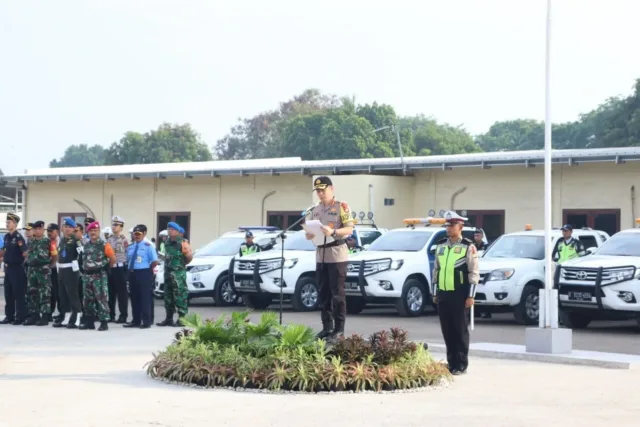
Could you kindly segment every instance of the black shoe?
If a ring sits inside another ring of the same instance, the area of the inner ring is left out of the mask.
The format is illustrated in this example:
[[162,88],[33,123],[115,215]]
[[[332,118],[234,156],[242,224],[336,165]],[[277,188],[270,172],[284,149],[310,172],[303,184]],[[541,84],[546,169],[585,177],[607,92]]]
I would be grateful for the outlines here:
[[135,323],[131,322],[132,323],[127,323],[123,325],[122,326],[122,327],[127,328],[136,328],[140,327],[140,325],[139,323]]
[[332,331],[330,335],[325,340],[329,343],[335,343],[341,339],[344,339],[344,332],[342,331]]
[[68,329],[78,329],[78,327],[75,322],[71,323],[70,321],[65,327]]
[[40,321],[39,317],[28,317],[22,324],[22,325],[27,326],[31,326],[35,325]]
[[149,324],[145,324],[147,325],[142,325],[141,324],[140,329],[148,329],[152,326]]
[[11,319],[7,317],[5,317],[1,322],[0,320],[0,324],[12,324],[14,323],[14,319]]
[[45,314],[36,324],[36,326],[47,326],[49,325],[49,321],[46,315]]
[[331,336],[332,334],[332,330],[323,329],[323,330],[316,335],[316,339],[325,339]]
[[78,329],[83,330],[95,330],[95,321],[93,317],[89,316],[83,316],[83,322]]
[[174,321],[173,323],[172,315],[171,317],[167,317],[164,321],[156,323],[156,326],[164,327],[167,326],[174,326]]
[[183,316],[179,316],[175,323],[173,323],[172,327],[184,327],[181,322],[183,318]]
[[100,325],[98,329],[98,331],[107,331],[109,329],[108,326],[108,322],[106,321],[101,321]]
[[114,322],[117,324],[123,324],[127,323],[127,317],[125,316],[121,316]]
[[15,326],[22,325],[23,325],[24,320],[19,320],[18,319],[14,320],[11,324]]

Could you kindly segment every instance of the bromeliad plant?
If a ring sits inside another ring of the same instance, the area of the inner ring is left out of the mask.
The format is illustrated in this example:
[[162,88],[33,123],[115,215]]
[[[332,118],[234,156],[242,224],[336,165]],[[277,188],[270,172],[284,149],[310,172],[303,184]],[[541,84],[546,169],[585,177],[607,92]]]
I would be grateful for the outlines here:
[[407,332],[397,328],[373,333],[368,340],[359,335],[342,338],[329,349],[324,340],[317,340],[312,329],[303,325],[279,325],[276,313],[264,312],[257,324],[250,323],[249,312],[235,312],[228,318],[224,315],[217,319],[202,320],[198,314],[190,314],[183,319],[184,329],[177,333],[173,342],[163,351],[154,355],[153,360],[147,364],[147,372],[151,377],[209,387],[234,387],[314,392],[351,390],[356,392],[367,390],[382,391],[431,386],[450,376],[445,364],[435,361],[423,346],[409,341]]

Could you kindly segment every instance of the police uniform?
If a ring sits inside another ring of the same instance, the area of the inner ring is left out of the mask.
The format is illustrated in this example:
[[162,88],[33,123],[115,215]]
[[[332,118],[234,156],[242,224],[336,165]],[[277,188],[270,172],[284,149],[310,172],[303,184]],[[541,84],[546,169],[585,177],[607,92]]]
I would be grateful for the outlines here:
[[[477,249],[471,240],[464,238],[460,235],[455,241],[449,238],[439,241],[436,251],[435,265],[432,277],[432,295],[436,298],[442,333],[446,346],[449,368],[453,374],[465,373],[468,365],[469,335],[465,303],[468,298],[474,298],[476,289],[479,279],[479,267]],[[453,212],[447,212],[445,217],[447,221],[445,225],[463,224],[466,219]]]
[[[25,303],[26,287],[27,279],[24,265],[27,248],[27,244],[23,236],[16,229],[14,232],[5,234],[4,239],[4,246],[2,251],[5,268],[4,298],[5,300],[5,318],[0,324],[8,324],[21,325],[27,317],[27,312]],[[8,213],[6,217],[8,221],[12,221],[17,225],[20,221],[20,217],[13,213]]]
[[[58,307],[58,316],[55,317],[54,321],[60,321],[64,320],[64,312],[60,309],[59,281],[57,268],[52,268],[50,277],[51,287],[51,316]],[[47,226],[47,236],[55,245],[57,249],[60,241],[59,234],[59,228],[57,224],[51,223]]]
[[[82,312],[82,306],[78,287],[78,283],[80,279],[79,250],[82,244],[75,234],[75,228],[78,226],[72,218],[66,217],[62,219],[64,231],[58,246],[58,263],[59,309],[62,316],[54,322],[53,326],[57,328],[66,326],[69,330],[77,328],[78,315]],[[66,325],[63,325],[64,315],[69,312],[71,312],[70,318]]]
[[[127,258],[129,273],[129,281],[131,292],[132,312],[133,318],[131,322],[122,326],[126,327],[139,327],[144,329],[150,327],[153,320],[151,311],[153,304],[152,294],[153,290],[153,269],[158,261],[157,253],[155,247],[148,241],[141,239],[141,241],[136,241],[129,245],[127,251]],[[146,225],[137,225],[134,229],[134,235],[144,235],[147,231]]]
[[[318,334],[318,338],[330,338],[344,333],[346,314],[345,282],[349,251],[346,242],[347,236],[339,237],[335,236],[335,230],[347,227],[353,227],[354,223],[349,207],[346,202],[340,202],[334,198],[328,205],[318,204],[311,212],[311,217],[334,230],[333,241],[327,244],[318,246],[316,252],[316,272],[319,289],[319,306],[321,310],[321,318],[324,330]],[[314,183],[314,190],[323,190],[333,185],[329,177],[324,176],[316,179]]]
[[[571,237],[567,241],[563,238],[557,241],[552,252],[552,258],[555,262],[560,263],[586,255],[586,251],[582,242],[578,239]],[[567,224],[562,227],[562,231],[572,231],[572,225]]]
[[[127,249],[129,245],[128,238],[121,232],[117,233],[112,233],[107,240],[115,252],[116,259],[116,263],[111,266],[108,278],[109,282],[109,307],[111,320],[117,323],[126,323],[128,315],[127,269]],[[125,221],[119,216],[112,217],[112,226],[118,226],[122,227]],[[116,321],[116,300],[118,307],[119,315]]]
[[[250,243],[246,242],[240,246],[239,252],[239,256],[241,257],[249,255],[254,253],[261,252],[261,247],[253,242]],[[245,235],[246,240],[254,237],[252,232],[251,231],[247,231]]]

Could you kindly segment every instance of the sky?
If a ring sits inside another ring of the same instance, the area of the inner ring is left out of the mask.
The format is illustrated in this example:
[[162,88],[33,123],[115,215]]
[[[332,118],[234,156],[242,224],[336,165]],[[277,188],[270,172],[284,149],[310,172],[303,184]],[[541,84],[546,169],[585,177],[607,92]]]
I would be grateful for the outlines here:
[[[296,0],[173,0],[0,0],[0,168],[7,174],[23,173],[25,169],[45,168],[71,144],[111,144],[128,131],[146,132],[164,122],[192,124],[209,146],[225,135],[238,119],[276,108],[278,104],[309,88],[355,97],[357,103],[390,103],[400,115],[424,114],[454,125],[462,125],[473,134],[485,133],[494,121],[522,118],[544,119],[546,0],[325,0],[319,3]],[[638,53],[640,2],[631,0],[553,0],[551,52],[552,122],[572,121],[612,96],[630,94],[635,79],[640,78],[640,57]]]

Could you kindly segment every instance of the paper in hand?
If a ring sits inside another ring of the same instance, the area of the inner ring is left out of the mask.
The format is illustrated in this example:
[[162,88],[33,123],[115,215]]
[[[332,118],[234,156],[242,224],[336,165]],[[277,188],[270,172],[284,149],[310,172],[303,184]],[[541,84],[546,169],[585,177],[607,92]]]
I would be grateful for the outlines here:
[[307,220],[302,226],[306,233],[314,235],[312,242],[315,246],[318,246],[334,242],[333,238],[329,236],[325,236],[322,231],[322,223],[318,220]]

